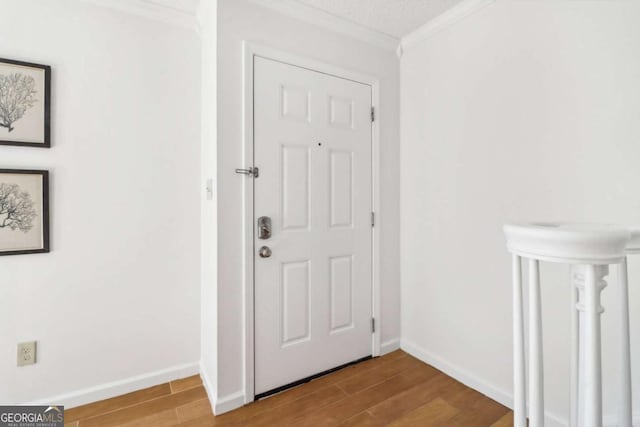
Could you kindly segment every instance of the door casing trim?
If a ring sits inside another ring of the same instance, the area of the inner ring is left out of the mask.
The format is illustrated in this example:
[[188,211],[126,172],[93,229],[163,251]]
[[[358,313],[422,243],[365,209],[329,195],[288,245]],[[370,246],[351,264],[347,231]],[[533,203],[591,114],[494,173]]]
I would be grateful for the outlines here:
[[[251,42],[243,41],[243,92],[242,96],[243,120],[242,131],[244,167],[254,167],[254,119],[253,114],[254,78],[254,57],[258,56],[369,85],[372,89],[372,105],[377,113],[372,125],[372,204],[376,216],[375,227],[372,227],[372,314],[376,321],[376,327],[372,337],[372,357],[380,356],[381,343],[381,287],[380,254],[380,227],[382,215],[380,192],[380,81],[375,77],[339,67],[319,61]],[[254,367],[255,344],[254,337],[254,245],[253,228],[254,209],[253,178],[245,178],[243,188],[243,299],[244,343],[243,356],[244,398],[245,404],[254,401],[255,392],[254,385],[255,372]]]

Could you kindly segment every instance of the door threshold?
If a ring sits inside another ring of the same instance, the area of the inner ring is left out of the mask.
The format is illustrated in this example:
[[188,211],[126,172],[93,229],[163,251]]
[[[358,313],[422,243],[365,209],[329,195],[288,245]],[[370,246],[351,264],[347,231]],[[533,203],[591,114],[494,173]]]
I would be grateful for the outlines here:
[[255,395],[255,401],[262,399],[281,392],[286,390],[311,381],[322,376],[335,372],[342,369],[359,363],[373,358],[370,354],[369,356],[364,357],[348,363],[330,369],[310,376],[285,385],[276,388],[265,392],[261,393]]

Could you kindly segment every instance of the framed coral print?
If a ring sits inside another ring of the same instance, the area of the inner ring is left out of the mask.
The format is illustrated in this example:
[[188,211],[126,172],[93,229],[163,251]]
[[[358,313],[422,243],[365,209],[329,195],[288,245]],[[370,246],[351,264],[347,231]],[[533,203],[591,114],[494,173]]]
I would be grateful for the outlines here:
[[0,255],[13,255],[49,252],[49,194],[48,171],[42,170],[30,170],[0,169]]
[[0,59],[0,145],[28,146],[50,148],[50,124],[51,70],[49,66],[5,59]]

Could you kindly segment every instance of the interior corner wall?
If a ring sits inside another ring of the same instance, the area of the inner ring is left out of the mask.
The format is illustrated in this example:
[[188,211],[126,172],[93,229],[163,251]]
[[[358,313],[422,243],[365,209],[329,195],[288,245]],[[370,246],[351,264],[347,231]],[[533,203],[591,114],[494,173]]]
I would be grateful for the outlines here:
[[217,0],[203,0],[200,4],[199,16],[200,24],[202,75],[202,116],[201,195],[202,206],[201,221],[201,335],[200,339],[201,351],[200,373],[211,403],[217,400],[217,292],[217,123]]
[[[53,403],[71,406],[112,396],[198,372],[200,313],[200,42],[196,31],[164,24],[76,0],[3,0],[0,16],[0,57],[52,65],[52,149],[0,146],[0,168],[46,169],[50,171],[51,253],[0,257],[0,403]],[[16,343],[31,340],[38,341],[37,364],[16,368]]]
[[234,173],[235,168],[244,167],[243,152],[243,112],[242,108],[243,90],[242,41],[245,40],[377,77],[381,83],[381,104],[379,115],[381,122],[381,160],[382,204],[384,211],[380,213],[382,276],[382,341],[393,341],[399,338],[399,238],[398,234],[399,206],[398,186],[399,178],[398,160],[399,134],[398,127],[399,115],[398,60],[393,52],[384,50],[290,18],[244,0],[220,0],[218,6],[218,215],[219,223],[218,262],[218,399],[244,394],[243,359],[244,336],[243,313],[243,226],[241,213],[243,209],[242,188],[245,177]]
[[[401,61],[401,221],[402,347],[509,405],[512,400],[511,262],[501,228],[505,222],[555,220],[615,223],[640,223],[640,199],[638,195],[640,147],[640,3],[625,1],[497,1],[427,39],[407,46]],[[569,266],[542,263],[545,391],[548,426],[565,424],[568,412],[570,304]],[[617,301],[616,270],[612,268],[608,288],[603,291],[603,339],[605,424],[615,425],[618,329],[616,322]],[[630,286],[634,407],[640,408],[640,261],[640,257],[630,257]]]

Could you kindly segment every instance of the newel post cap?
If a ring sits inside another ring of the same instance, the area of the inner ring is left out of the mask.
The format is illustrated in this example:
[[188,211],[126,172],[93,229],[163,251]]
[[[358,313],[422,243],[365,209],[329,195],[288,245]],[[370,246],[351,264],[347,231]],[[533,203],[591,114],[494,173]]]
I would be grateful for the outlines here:
[[[504,225],[503,229],[506,237],[508,250],[517,255],[539,260],[577,264],[613,264],[621,262],[627,252],[631,250],[631,246],[636,247],[640,254],[640,227],[634,232],[628,227],[604,224],[591,224],[550,222],[548,223],[514,223]],[[635,236],[635,244],[630,242],[634,241],[631,236]]]

